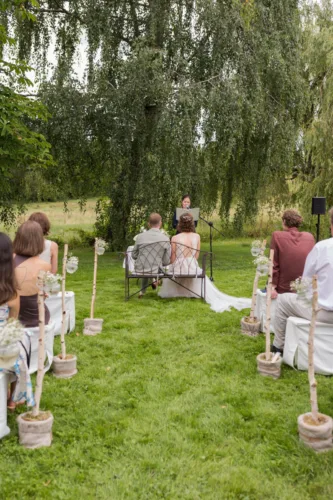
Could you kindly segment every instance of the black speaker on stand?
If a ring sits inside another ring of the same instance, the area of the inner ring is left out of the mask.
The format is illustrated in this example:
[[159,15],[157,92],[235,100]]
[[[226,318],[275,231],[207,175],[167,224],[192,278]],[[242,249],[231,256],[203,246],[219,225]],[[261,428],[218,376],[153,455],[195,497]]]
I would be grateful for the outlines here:
[[312,200],[312,215],[316,215],[318,216],[317,225],[316,223],[317,233],[317,242],[319,241],[320,233],[320,215],[325,215],[326,213],[326,198],[324,197],[313,197]]

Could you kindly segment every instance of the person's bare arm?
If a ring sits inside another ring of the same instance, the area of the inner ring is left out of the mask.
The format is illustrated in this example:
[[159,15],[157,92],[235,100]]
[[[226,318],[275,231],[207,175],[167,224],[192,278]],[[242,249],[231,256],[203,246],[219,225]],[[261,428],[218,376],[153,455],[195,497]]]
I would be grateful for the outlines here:
[[198,259],[200,254],[200,246],[201,244],[200,237],[198,234],[198,238],[197,251],[195,255],[195,258]]
[[17,319],[19,314],[20,306],[20,298],[18,293],[16,297],[17,298],[11,299],[13,300],[8,301],[9,313],[9,318]]
[[54,274],[56,274],[58,270],[58,244],[52,241],[51,244],[51,272]]
[[172,237],[171,242],[171,254],[170,263],[172,264],[176,259],[176,243]]

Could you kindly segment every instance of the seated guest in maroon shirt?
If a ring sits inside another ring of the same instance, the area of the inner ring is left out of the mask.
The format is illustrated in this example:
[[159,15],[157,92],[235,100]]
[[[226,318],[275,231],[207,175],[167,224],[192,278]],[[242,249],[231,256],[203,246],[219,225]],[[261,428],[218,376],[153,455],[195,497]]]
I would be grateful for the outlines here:
[[283,231],[273,231],[270,248],[274,250],[273,285],[272,294],[272,298],[276,298],[278,294],[290,293],[290,282],[302,276],[306,258],[309,253],[315,245],[315,241],[313,235],[307,232],[300,232],[298,228],[301,224],[303,220],[300,214],[295,210],[290,209],[285,211],[282,216]]

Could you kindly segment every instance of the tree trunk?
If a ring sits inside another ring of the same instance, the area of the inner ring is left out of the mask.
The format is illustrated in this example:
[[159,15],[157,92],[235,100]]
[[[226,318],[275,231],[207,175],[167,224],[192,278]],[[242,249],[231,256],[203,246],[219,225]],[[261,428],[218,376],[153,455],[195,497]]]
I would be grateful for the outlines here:
[[35,401],[35,406],[32,412],[33,416],[37,416],[39,415],[41,395],[42,395],[42,387],[44,375],[44,368],[45,350],[44,346],[45,330],[45,317],[43,281],[43,273],[41,270],[38,275],[38,302],[39,324],[39,333],[38,356],[38,369],[36,382]]
[[269,265],[268,281],[266,293],[266,317],[265,328],[266,346],[266,350],[265,354],[266,358],[266,361],[269,361],[271,356],[270,347],[270,333],[271,311],[271,300],[272,286],[273,268],[274,250],[270,250]]
[[317,383],[315,378],[314,369],[314,336],[316,321],[318,310],[318,298],[317,281],[317,277],[315,274],[312,279],[312,288],[313,292],[312,301],[312,315],[309,334],[308,347],[308,374],[310,389],[310,393],[311,411],[314,422],[318,422],[318,413],[317,390]]
[[61,355],[63,360],[67,359],[66,358],[66,346],[65,339],[66,317],[65,299],[66,281],[66,268],[68,252],[68,244],[65,244],[64,247],[63,265],[62,272],[62,312],[61,335]]
[[94,310],[96,294],[96,287],[97,273],[97,269],[98,257],[96,245],[96,239],[94,248],[95,252],[94,257],[94,266],[93,285],[93,291],[92,295],[91,308],[90,317],[91,319],[94,318]]
[[[257,294],[258,283],[259,281],[260,275],[258,271],[256,271],[256,272],[253,285],[253,289],[251,307],[250,316],[250,320],[254,321],[254,316],[256,304]],[[265,250],[266,244],[266,240],[264,240],[262,244],[260,255],[263,255]]]

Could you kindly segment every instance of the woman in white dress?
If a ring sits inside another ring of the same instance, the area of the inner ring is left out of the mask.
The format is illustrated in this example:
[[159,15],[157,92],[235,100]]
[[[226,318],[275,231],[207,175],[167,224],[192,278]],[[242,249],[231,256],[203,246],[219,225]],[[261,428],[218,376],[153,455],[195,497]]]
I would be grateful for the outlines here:
[[[181,216],[177,229],[179,233],[171,239],[171,264],[169,268],[168,274],[195,275],[201,274],[201,270],[198,263],[198,259],[200,252],[200,235],[196,234],[193,218],[190,213],[186,213]],[[215,312],[220,312],[229,311],[232,307],[239,310],[251,307],[251,299],[232,297],[218,290],[209,279],[205,276],[206,294],[206,301]],[[176,278],[178,284],[169,279],[164,279],[162,286],[159,292],[159,296],[163,298],[182,297],[199,298],[201,293],[202,279],[192,277],[190,278]]]
[[41,226],[43,232],[44,238],[44,250],[39,256],[42,260],[50,264],[51,264],[51,272],[56,275],[58,268],[58,246],[56,242],[46,239],[46,236],[49,234],[51,225],[49,219],[44,213],[40,212],[35,212],[29,216],[29,220],[36,222]]

